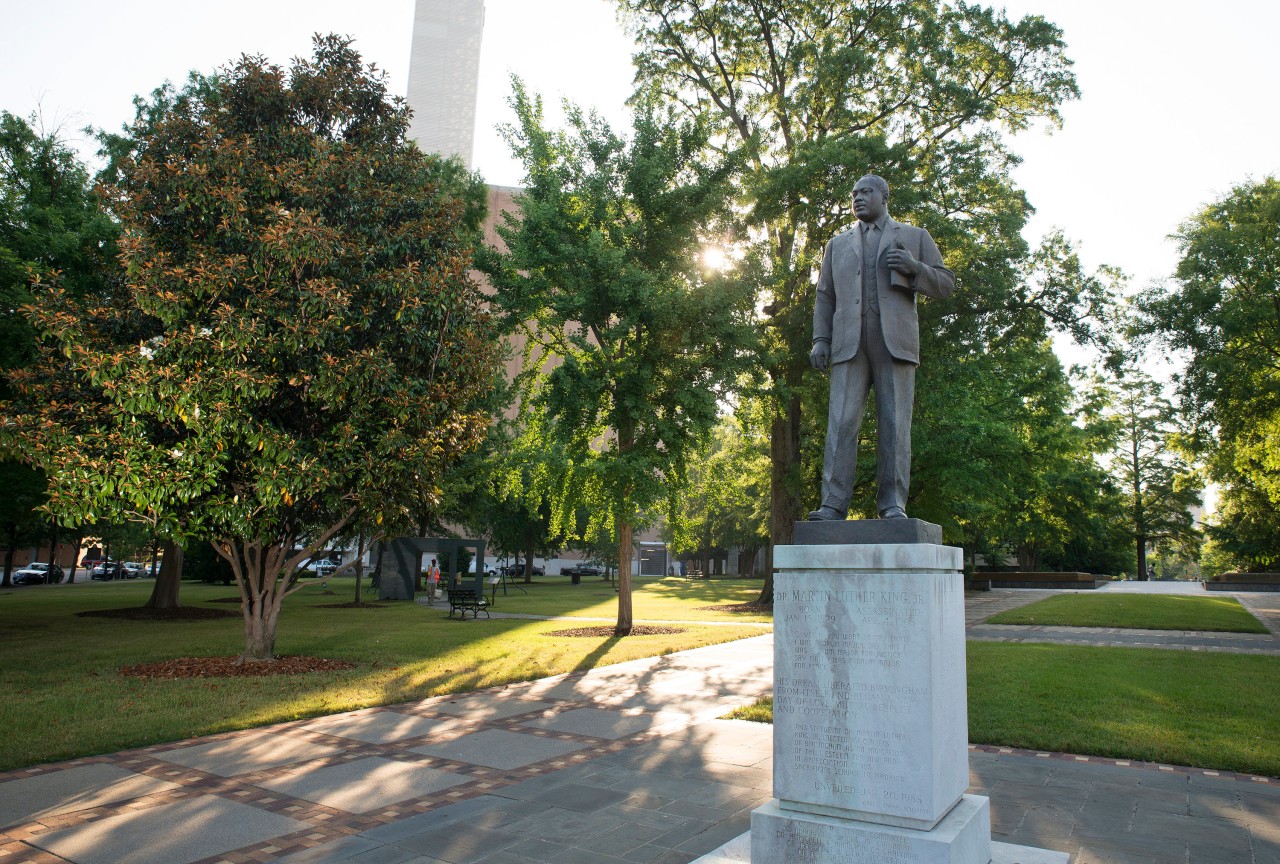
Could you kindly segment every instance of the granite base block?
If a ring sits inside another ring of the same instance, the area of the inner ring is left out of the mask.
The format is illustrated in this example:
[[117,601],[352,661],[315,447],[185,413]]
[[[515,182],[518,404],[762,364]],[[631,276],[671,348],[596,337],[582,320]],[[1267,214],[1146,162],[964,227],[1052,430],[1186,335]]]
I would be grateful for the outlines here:
[[972,864],[988,864],[991,859],[990,801],[984,796],[966,795],[930,832],[804,813],[781,809],[776,799],[756,809],[751,815],[751,852],[753,860],[794,864]]
[[968,786],[967,724],[962,580],[961,573],[889,568],[892,563],[935,564],[947,547],[893,545],[806,547],[824,554],[841,550],[871,557],[880,552],[882,570],[778,569],[774,584],[775,670],[774,691],[774,796],[783,808],[928,832],[956,805]]
[[812,521],[795,522],[793,544],[798,545],[817,545],[840,544],[858,545],[877,544],[901,544],[922,543],[940,545],[942,541],[942,531],[940,525],[913,518],[879,519]]
[[[991,864],[1070,864],[1070,853],[1042,849],[993,841],[991,845]],[[750,835],[747,831],[713,851],[695,860],[692,864],[752,864]]]

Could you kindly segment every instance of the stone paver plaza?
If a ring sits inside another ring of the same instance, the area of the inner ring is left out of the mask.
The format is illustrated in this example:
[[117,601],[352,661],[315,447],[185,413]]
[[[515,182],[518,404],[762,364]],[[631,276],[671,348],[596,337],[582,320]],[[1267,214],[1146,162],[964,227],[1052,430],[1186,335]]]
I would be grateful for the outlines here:
[[[393,864],[557,862],[687,864],[746,831],[750,811],[772,797],[772,727],[720,718],[727,710],[772,692],[772,635],[502,688],[303,721],[0,774],[0,864],[193,864],[280,862],[287,864]],[[994,840],[1069,852],[1075,864],[1149,862],[1280,864],[1280,783],[1273,778],[992,747],[970,747],[971,790],[991,798]],[[981,619],[1051,592],[999,591],[968,598],[970,637],[1060,641],[1052,627],[993,635]],[[1198,645],[1169,643],[1158,647],[1280,653],[1276,635],[1245,639],[1182,635]],[[1273,631],[1280,622],[1280,595],[1241,597]],[[1095,635],[1097,643],[1118,644],[1111,631]]]

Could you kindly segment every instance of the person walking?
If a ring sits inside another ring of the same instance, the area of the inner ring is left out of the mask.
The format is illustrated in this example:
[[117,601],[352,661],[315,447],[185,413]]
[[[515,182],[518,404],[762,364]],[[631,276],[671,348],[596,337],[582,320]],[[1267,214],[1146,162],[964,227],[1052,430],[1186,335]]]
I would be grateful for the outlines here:
[[440,576],[440,569],[437,563],[436,559],[432,558],[428,568],[426,578],[426,588],[428,600],[428,604],[433,606],[438,591]]

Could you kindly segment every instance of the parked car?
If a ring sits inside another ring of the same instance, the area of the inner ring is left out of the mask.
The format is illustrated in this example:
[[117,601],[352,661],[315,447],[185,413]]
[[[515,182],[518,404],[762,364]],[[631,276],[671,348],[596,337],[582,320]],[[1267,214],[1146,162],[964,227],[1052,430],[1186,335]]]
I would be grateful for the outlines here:
[[88,557],[86,556],[79,564],[80,568],[91,573],[94,568],[103,563],[105,559]]
[[[487,577],[492,577],[498,575],[497,569],[493,566],[486,563],[483,566],[483,574]],[[477,573],[477,561],[473,559],[469,566],[469,573],[473,575]]]
[[64,578],[64,573],[60,565],[47,563],[32,563],[12,573],[12,580],[16,585],[37,584],[52,584],[61,583]]
[[310,569],[314,570],[316,577],[326,577],[333,574],[341,565],[341,563],[330,559],[325,559],[313,562]]
[[91,579],[113,580],[119,577],[120,573],[119,562],[113,561],[104,561],[93,567],[91,574]]
[[138,562],[124,562],[121,566],[124,577],[130,579],[139,578],[147,575],[147,566]]
[[[523,578],[525,569],[524,561],[511,565],[505,565],[502,569],[508,577],[518,577]],[[532,568],[532,574],[535,576],[541,576],[545,575],[545,570],[543,566],[535,564]]]
[[562,575],[571,575],[603,577],[605,573],[605,567],[597,562],[582,562],[568,567],[564,567],[560,570]]

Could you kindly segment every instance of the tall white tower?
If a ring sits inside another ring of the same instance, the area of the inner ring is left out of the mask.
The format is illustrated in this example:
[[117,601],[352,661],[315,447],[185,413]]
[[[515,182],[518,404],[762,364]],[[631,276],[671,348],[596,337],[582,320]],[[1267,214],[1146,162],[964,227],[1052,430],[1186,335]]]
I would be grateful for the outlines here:
[[408,134],[426,152],[460,156],[470,169],[472,158],[480,52],[485,11],[483,0],[416,0],[407,95],[407,100],[414,113]]

